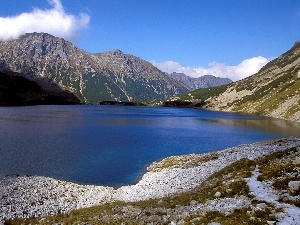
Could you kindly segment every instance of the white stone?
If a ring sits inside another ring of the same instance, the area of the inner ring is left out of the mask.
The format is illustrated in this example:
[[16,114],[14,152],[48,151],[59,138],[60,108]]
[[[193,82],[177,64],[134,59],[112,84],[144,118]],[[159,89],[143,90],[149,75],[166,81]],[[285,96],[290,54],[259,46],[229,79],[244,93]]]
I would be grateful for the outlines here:
[[291,192],[294,193],[299,190],[300,190],[300,181],[290,181],[288,184],[288,186]]
[[300,164],[300,156],[296,156],[294,160],[293,159],[293,164],[298,165],[296,164]]
[[260,203],[256,205],[256,208],[260,210],[263,210],[267,208],[268,206],[264,203]]
[[214,196],[216,197],[220,197],[221,195],[221,193],[220,192],[216,192]]

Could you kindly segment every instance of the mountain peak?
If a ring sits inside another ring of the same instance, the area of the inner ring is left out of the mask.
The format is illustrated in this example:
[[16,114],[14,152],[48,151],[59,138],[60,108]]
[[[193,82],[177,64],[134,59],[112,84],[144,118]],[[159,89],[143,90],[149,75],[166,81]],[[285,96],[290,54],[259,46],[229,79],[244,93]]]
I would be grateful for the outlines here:
[[26,39],[38,40],[43,41],[56,39],[57,40],[61,40],[67,42],[67,41],[62,38],[56,37],[50,34],[46,33],[41,33],[36,32],[32,33],[27,33],[21,36],[20,36],[19,40]]
[[106,56],[113,57],[122,58],[126,57],[127,54],[123,53],[121,50],[117,49],[109,51],[108,51],[101,53],[96,54],[96,55],[101,56]]
[[115,50],[110,51],[111,53],[117,55],[121,55],[122,54],[123,55],[124,54],[121,50],[117,49]]
[[22,36],[26,37],[47,37],[58,38],[48,33],[40,32],[34,32],[32,33],[26,33],[20,37],[24,37]]

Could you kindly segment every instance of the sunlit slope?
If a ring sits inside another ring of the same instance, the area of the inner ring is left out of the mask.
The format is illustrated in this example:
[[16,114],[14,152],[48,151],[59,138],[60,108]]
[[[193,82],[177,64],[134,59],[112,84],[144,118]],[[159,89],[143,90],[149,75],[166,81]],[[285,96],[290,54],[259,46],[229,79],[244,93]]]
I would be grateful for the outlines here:
[[294,46],[288,51],[279,57],[275,59],[266,65],[257,73],[249,77],[231,84],[213,88],[205,89],[199,89],[191,92],[181,97],[182,100],[187,100],[191,101],[195,104],[200,102],[203,107],[216,110],[240,112],[263,115],[286,119],[298,122],[300,122],[300,47],[300,43],[296,42]]

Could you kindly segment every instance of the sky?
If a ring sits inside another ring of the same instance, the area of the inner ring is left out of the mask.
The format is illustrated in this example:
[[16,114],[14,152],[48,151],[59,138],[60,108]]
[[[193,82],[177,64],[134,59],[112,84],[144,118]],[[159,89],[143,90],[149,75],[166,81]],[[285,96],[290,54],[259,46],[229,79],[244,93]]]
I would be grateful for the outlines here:
[[242,79],[255,73],[264,65],[271,60],[279,56],[291,48],[295,42],[300,40],[300,0],[294,0],[140,0],[29,0],[25,1],[15,0],[0,0],[0,40],[14,39],[25,33],[38,32],[45,32],[67,40],[86,51],[96,53],[119,49],[125,53],[134,55],[150,62],[165,72],[182,72],[193,77],[197,77],[208,74],[238,80]]

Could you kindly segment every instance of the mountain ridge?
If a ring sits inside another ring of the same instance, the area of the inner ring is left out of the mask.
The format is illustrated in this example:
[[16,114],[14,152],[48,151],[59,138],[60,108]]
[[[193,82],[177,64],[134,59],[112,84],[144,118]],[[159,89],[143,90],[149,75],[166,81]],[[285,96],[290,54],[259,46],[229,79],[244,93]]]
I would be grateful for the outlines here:
[[233,82],[232,80],[228,78],[224,78],[216,77],[212,75],[207,75],[201,76],[197,78],[191,77],[183,73],[178,73],[174,72],[170,74],[169,75],[169,76],[183,83],[189,87],[190,87],[191,90],[193,90],[201,88],[206,88],[210,87],[219,86]]
[[[184,85],[170,78],[147,61],[138,58],[134,56],[125,54],[119,50],[96,54],[87,52],[77,47],[70,42],[45,33],[33,33],[23,35],[19,39],[0,42],[0,71],[8,70],[19,73],[28,79],[36,82],[47,92],[51,92],[51,87],[47,84],[51,81],[62,89],[67,90],[76,95],[82,102],[96,104],[105,100],[130,101],[144,101],[161,100],[173,96],[180,95],[188,91]],[[118,63],[119,68],[115,67]]]

